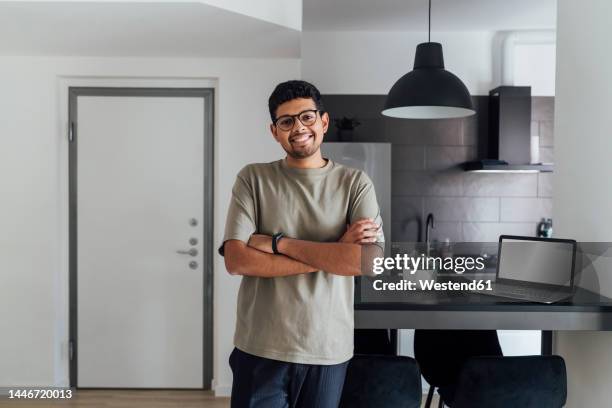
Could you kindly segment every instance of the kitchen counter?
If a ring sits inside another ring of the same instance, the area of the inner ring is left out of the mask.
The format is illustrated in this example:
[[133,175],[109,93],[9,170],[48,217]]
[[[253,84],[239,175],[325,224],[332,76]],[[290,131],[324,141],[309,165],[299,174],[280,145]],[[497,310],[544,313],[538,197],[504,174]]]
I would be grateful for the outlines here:
[[535,330],[542,331],[541,344],[541,354],[546,355],[552,354],[552,331],[578,330],[591,331],[612,331],[612,299],[578,287],[574,297],[554,304],[538,304],[472,293],[427,291],[410,292],[406,299],[400,302],[395,301],[383,302],[363,302],[356,298],[355,309],[355,327],[363,329],[424,329],[465,330]]
[[552,354],[552,331],[578,330],[591,331],[612,331],[612,299],[578,287],[574,297],[554,304],[538,304],[473,293],[455,292],[421,291],[410,292],[403,301],[367,302],[356,299],[355,308],[355,327],[363,329],[414,329],[477,330],[542,330],[542,354]]
[[569,312],[607,312],[612,313],[612,299],[597,294],[579,287],[573,297],[553,304],[541,304],[468,292],[427,291],[416,291],[406,294],[403,301],[394,301],[372,302],[355,300],[355,310],[427,310],[450,311],[521,311],[525,312],[532,311],[540,312],[544,311]]

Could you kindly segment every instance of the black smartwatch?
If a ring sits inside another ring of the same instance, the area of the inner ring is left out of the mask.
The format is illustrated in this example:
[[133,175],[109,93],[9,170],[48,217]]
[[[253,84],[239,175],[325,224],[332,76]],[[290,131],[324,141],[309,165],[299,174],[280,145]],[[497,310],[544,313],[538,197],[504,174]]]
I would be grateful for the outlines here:
[[277,232],[279,233],[275,233],[272,237],[272,250],[274,254],[280,254],[280,252],[278,250],[278,243],[280,240],[284,235],[282,232]]

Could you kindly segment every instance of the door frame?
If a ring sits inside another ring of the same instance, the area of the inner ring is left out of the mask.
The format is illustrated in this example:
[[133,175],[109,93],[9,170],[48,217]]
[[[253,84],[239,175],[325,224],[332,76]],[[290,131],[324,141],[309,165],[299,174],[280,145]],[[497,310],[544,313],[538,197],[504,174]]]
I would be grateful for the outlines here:
[[203,98],[204,102],[204,187],[204,205],[202,217],[203,289],[203,389],[207,390],[211,389],[213,373],[213,231],[214,215],[213,211],[214,201],[214,88],[199,88],[105,87],[69,86],[68,91],[68,130],[69,134],[68,153],[68,168],[69,224],[68,228],[69,246],[69,372],[70,386],[76,388],[78,375],[77,300],[77,242],[77,195],[78,109],[77,100],[78,96],[125,97],[131,96],[152,97],[186,97]]

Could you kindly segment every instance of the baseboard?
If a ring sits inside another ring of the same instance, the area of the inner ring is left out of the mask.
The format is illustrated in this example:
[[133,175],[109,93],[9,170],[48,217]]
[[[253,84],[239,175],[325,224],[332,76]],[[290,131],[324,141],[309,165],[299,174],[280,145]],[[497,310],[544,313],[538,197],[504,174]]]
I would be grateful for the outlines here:
[[214,389],[214,393],[215,397],[230,397],[231,395],[231,385],[216,385]]
[[[229,385],[215,385],[213,390],[214,392],[215,397],[230,397],[231,395],[231,384]],[[424,396],[424,401],[429,391],[429,385],[424,383],[422,391]]]

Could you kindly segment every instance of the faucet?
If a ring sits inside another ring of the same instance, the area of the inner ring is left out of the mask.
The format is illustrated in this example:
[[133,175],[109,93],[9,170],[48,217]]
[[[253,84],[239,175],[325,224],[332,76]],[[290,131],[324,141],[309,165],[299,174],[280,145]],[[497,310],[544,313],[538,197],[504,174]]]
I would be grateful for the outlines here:
[[434,215],[431,213],[429,213],[426,219],[425,236],[426,246],[426,250],[427,256],[429,256],[430,248],[430,226],[431,224],[431,229],[435,228],[434,223]]

